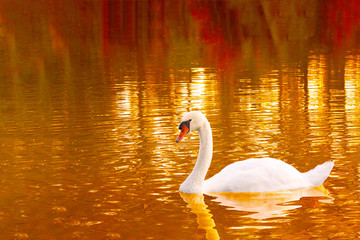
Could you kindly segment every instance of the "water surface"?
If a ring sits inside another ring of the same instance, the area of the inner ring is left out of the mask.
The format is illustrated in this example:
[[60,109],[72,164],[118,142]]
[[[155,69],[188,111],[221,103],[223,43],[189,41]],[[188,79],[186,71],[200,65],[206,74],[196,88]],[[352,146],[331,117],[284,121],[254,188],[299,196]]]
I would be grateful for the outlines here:
[[[21,1],[3,1],[0,11],[0,239],[251,239],[255,238],[276,239],[352,239],[360,237],[360,190],[359,186],[360,168],[360,54],[358,50],[359,7],[356,1],[280,1],[278,5],[268,1],[237,2],[233,1],[164,1],[150,2],[128,1],[88,1],[84,3],[69,1],[40,1],[38,5]],[[188,110],[199,110],[206,114],[212,126],[214,141],[214,155],[208,178],[230,163],[252,157],[272,157],[280,159],[304,172],[330,159],[336,164],[323,188],[261,194],[188,195],[179,193],[178,188],[192,169],[196,159],[199,141],[196,134],[189,134],[179,145],[175,142],[181,115]]]

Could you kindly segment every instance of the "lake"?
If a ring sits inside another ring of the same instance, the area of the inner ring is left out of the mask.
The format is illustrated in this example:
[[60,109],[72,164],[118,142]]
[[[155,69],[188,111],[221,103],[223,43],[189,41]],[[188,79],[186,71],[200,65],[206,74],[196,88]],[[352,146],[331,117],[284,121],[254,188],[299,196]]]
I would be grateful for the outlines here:
[[[36,5],[29,1],[2,1],[0,8],[0,239],[355,239],[360,237],[360,98],[359,5],[357,1],[161,1],[40,1]],[[199,110],[206,115],[212,127],[214,144],[213,159],[207,177],[212,176],[230,163],[256,157],[270,157],[281,159],[303,173],[326,161],[334,161],[336,165],[322,187],[270,193],[181,194],[178,189],[195,164],[199,146],[197,133],[190,133],[179,143],[175,142],[183,112]]]

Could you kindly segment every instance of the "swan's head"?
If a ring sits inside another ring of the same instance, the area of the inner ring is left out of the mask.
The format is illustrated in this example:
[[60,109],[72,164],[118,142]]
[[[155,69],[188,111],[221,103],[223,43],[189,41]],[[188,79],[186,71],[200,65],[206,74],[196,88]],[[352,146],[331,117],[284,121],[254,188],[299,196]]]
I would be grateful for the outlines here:
[[176,140],[176,142],[180,142],[185,135],[189,132],[200,129],[207,121],[205,115],[200,112],[196,111],[191,111],[193,112],[188,112],[184,114],[181,120],[181,122],[179,126],[180,131],[181,130],[179,135]]

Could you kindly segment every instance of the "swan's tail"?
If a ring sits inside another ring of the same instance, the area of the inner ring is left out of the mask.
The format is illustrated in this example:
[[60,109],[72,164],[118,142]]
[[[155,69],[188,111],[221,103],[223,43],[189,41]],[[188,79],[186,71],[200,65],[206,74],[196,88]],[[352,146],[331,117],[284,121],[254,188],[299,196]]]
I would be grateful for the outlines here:
[[328,177],[334,165],[334,162],[330,161],[328,161],[324,163],[315,167],[315,168],[310,170],[310,171],[303,173],[305,179],[306,179],[310,182],[313,187],[320,186]]

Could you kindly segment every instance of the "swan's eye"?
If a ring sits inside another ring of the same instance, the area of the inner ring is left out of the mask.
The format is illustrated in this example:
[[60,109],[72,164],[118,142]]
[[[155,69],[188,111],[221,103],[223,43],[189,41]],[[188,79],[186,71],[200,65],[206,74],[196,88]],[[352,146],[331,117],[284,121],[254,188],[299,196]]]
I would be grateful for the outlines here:
[[179,130],[182,130],[185,125],[188,129],[190,129],[190,125],[191,119],[187,121],[185,121],[180,123],[179,128]]

